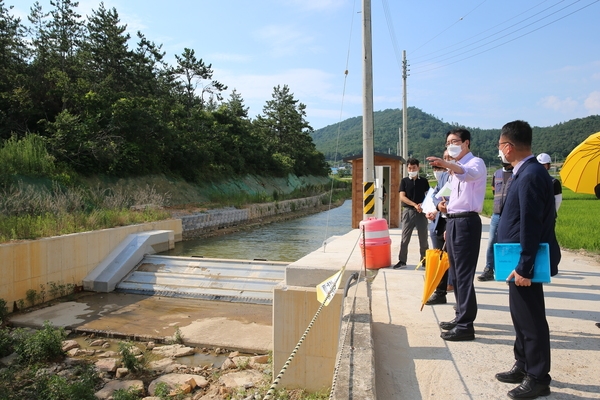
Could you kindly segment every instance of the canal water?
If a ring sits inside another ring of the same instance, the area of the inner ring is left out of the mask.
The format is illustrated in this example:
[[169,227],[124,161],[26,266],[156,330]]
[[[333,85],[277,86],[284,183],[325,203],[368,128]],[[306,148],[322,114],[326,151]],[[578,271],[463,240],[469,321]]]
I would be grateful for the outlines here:
[[292,262],[297,260],[321,247],[327,238],[347,234],[351,229],[351,201],[347,200],[339,207],[323,212],[292,220],[265,225],[249,231],[242,231],[226,235],[202,239],[188,240],[176,243],[174,249],[160,254],[175,256],[200,256],[210,258],[240,259],[245,260],[262,259],[270,261],[277,261]]

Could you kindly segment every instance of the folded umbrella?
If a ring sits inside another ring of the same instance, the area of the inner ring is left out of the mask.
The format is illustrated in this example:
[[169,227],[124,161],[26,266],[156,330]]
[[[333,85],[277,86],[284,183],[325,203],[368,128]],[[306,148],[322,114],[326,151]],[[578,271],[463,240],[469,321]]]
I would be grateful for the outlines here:
[[424,283],[421,312],[425,304],[440,282],[445,272],[448,270],[449,266],[448,254],[444,250],[445,246],[441,249],[430,249],[426,250],[426,265]]

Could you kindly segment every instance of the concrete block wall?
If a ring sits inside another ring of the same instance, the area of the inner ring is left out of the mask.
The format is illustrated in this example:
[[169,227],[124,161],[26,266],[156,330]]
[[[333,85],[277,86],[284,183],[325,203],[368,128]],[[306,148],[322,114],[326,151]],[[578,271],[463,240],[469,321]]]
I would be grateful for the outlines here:
[[226,209],[210,210],[205,212],[189,215],[181,216],[183,231],[190,232],[216,229],[222,227],[234,226],[240,223],[246,222],[262,218],[309,208],[313,208],[322,203],[322,199],[324,195],[320,195],[307,198],[288,200],[277,202],[259,204],[255,204],[243,209],[238,209],[232,208]]
[[40,293],[40,285],[44,284],[48,292],[48,283],[82,285],[82,280],[91,271],[123,240],[130,234],[152,230],[174,230],[174,241],[182,241],[182,230],[181,219],[168,220],[101,230],[20,242],[0,244],[0,297],[6,301],[9,311],[13,311],[13,302],[26,298],[26,293],[30,288]]

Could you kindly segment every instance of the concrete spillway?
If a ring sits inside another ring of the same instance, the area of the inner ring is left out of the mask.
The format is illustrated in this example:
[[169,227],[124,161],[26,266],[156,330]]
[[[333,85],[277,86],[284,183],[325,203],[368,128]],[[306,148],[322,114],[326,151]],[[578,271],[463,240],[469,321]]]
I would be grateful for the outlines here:
[[274,286],[284,280],[287,262],[274,262],[255,260],[237,260],[146,255],[138,265],[121,281],[115,286],[117,291],[129,293],[203,299],[262,304],[272,304]]

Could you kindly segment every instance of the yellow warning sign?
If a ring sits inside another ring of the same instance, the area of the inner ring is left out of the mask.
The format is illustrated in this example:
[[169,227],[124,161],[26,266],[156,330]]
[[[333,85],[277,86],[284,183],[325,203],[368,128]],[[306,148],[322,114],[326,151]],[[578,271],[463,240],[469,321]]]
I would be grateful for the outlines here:
[[340,276],[344,269],[342,269],[332,276],[316,286],[317,294],[317,300],[326,306],[328,305],[338,289],[340,284]]

